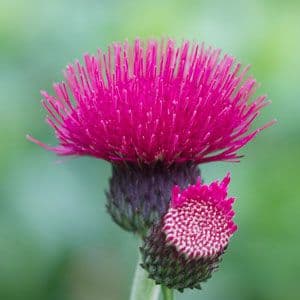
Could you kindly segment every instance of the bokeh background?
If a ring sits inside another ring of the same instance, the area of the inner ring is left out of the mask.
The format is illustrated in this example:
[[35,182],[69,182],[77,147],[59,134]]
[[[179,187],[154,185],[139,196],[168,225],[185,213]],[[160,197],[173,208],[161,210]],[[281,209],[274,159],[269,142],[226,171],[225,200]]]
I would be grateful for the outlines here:
[[252,63],[251,72],[261,84],[260,93],[267,93],[273,104],[265,109],[255,126],[259,126],[275,117],[279,121],[276,125],[262,133],[249,145],[239,153],[247,155],[239,164],[223,163],[202,165],[202,170],[206,181],[223,176],[229,169],[232,173],[231,194],[238,196],[236,221],[240,228],[233,240],[220,269],[204,287],[204,291],[189,291],[183,294],[176,294],[178,300],[190,299],[223,300],[299,300],[300,259],[300,176],[300,103],[299,99],[300,43],[300,1],[245,1],[198,1],[178,0],[126,1],[26,0],[2,0],[0,6],[0,236],[0,300],[123,300],[128,298],[137,255],[137,241],[135,237],[120,230],[106,214],[104,192],[110,172],[109,164],[88,158],[60,159],[25,140],[27,132],[50,144],[56,143],[52,131],[43,123],[44,112],[40,105],[40,89],[50,90],[53,82],[62,80],[61,69],[85,52],[95,53],[98,47],[104,48],[112,41],[128,39],[167,36],[176,38],[180,41],[185,38],[206,42],[236,56],[245,64]]

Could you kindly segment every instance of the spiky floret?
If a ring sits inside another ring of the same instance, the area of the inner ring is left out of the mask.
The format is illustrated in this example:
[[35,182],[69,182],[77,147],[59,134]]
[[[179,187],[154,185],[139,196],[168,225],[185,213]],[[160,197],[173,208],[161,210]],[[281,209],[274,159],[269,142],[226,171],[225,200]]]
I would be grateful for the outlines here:
[[116,43],[109,47],[105,54],[100,49],[96,56],[85,54],[83,66],[77,60],[74,65],[68,65],[65,71],[65,81],[54,85],[54,96],[42,91],[43,105],[48,112],[47,121],[55,130],[59,143],[56,147],[47,146],[31,137],[29,139],[44,147],[61,155],[88,155],[114,162],[122,161],[139,162],[150,164],[159,161],[169,164],[190,161],[198,163],[221,160],[237,161],[239,157],[237,151],[252,139],[261,130],[267,126],[250,131],[251,124],[262,108],[268,103],[265,96],[260,96],[250,103],[249,101],[256,89],[256,80],[251,77],[246,78],[247,67],[241,70],[241,65],[232,57],[227,55],[221,56],[220,50],[185,41],[178,48],[173,40],[161,41],[153,40],[143,43],[138,38],[132,45],[127,42],[122,44]]
[[143,266],[149,273],[150,278],[154,279],[157,284],[162,284],[170,288],[175,288],[179,290],[186,288],[199,288],[201,282],[206,281],[211,275],[213,270],[217,268],[223,254],[228,245],[230,238],[237,228],[232,219],[234,213],[232,209],[232,204],[235,198],[227,198],[227,190],[230,179],[229,174],[220,182],[216,181],[208,185],[201,184],[200,180],[194,185],[192,185],[180,191],[179,187],[174,187],[171,201],[169,209],[160,222],[154,226],[145,240],[141,250],[143,258]]

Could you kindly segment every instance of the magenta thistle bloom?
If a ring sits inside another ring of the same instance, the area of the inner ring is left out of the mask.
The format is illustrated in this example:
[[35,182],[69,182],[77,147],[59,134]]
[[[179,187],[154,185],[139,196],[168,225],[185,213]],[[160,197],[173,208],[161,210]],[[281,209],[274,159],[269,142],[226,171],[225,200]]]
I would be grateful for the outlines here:
[[255,137],[258,132],[270,124],[250,132],[250,125],[267,103],[265,96],[260,96],[250,103],[249,101],[256,88],[256,80],[251,77],[246,78],[247,67],[241,70],[241,64],[236,62],[234,58],[227,55],[221,56],[220,51],[186,41],[178,48],[173,40],[159,42],[151,39],[146,45],[137,39],[133,45],[116,43],[110,46],[107,53],[98,52],[96,56],[85,54],[83,66],[78,62],[65,68],[65,81],[54,85],[54,96],[42,91],[43,105],[48,112],[47,121],[53,128],[59,141],[59,145],[55,147],[48,146],[31,137],[28,139],[60,155],[88,155],[114,162],[124,161],[149,164],[161,161],[167,164],[189,162],[202,163],[212,161],[237,161],[239,157],[237,151]]
[[174,187],[171,205],[167,213],[163,219],[164,225],[163,230],[166,235],[166,239],[167,243],[176,247],[178,251],[193,259],[194,258],[213,256],[222,251],[227,245],[231,236],[236,231],[236,226],[231,219],[234,214],[232,209],[232,205],[234,198],[227,199],[227,189],[230,179],[228,174],[220,183],[216,181],[208,185],[201,185],[200,181],[181,192],[179,187]]
[[232,209],[234,198],[227,198],[227,190],[230,179],[229,174],[220,182],[216,181],[208,185],[201,184],[200,180],[194,185],[192,185],[181,191],[178,186],[173,188],[172,198],[169,209],[160,222],[154,226],[141,249],[143,256],[143,266],[149,273],[150,278],[154,279],[156,283],[165,285],[170,288],[176,288],[180,290],[189,287],[199,287],[200,282],[207,280],[211,275],[212,271],[217,267],[221,257],[228,245],[230,239],[237,228],[232,219],[234,213]]

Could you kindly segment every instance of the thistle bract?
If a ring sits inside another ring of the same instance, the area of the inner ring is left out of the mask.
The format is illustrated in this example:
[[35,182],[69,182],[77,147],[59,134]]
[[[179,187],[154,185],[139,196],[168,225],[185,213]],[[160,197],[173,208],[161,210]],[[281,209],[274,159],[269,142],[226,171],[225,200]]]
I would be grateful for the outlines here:
[[108,211],[116,223],[126,230],[136,232],[143,236],[151,226],[165,214],[168,208],[171,197],[172,189],[175,185],[185,188],[190,184],[194,184],[199,176],[200,172],[196,164],[190,163],[184,163],[165,166],[158,162],[157,164],[148,166],[143,166],[128,164],[113,164],[112,176],[110,180],[110,188],[107,194],[108,201],[107,204]]

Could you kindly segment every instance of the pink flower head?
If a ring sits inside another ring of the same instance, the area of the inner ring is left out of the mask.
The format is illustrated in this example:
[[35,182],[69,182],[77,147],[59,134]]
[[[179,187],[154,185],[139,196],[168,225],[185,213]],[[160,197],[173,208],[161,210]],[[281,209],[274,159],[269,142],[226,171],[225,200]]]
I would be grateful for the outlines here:
[[114,162],[121,161],[152,163],[160,160],[167,164],[191,161],[198,163],[221,160],[225,161],[237,161],[239,157],[237,151],[255,137],[257,133],[269,125],[250,131],[251,124],[262,108],[268,103],[265,96],[260,96],[250,103],[249,101],[256,89],[256,80],[251,77],[246,78],[247,67],[241,70],[241,64],[236,62],[234,58],[227,55],[221,56],[220,50],[185,41],[178,48],[173,40],[162,41],[150,40],[145,44],[138,39],[132,45],[127,42],[112,44],[104,54],[100,49],[95,56],[86,54],[82,65],[77,61],[72,65],[68,65],[64,73],[66,82],[54,84],[54,95],[42,91],[43,105],[48,113],[46,120],[55,131],[59,142],[58,146],[50,147],[29,136],[30,140],[60,155],[88,155]]
[[201,184],[200,180],[194,185],[192,185],[180,192],[179,187],[174,187],[172,198],[169,209],[163,219],[163,230],[166,235],[166,240],[168,244],[175,246],[178,252],[185,254],[188,258],[195,259],[202,257],[213,257],[219,255],[227,246],[231,237],[237,228],[232,219],[234,215],[232,208],[234,198],[227,198],[227,191],[230,178],[229,174],[220,182],[216,181],[208,185]]

